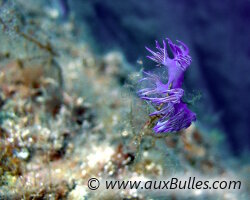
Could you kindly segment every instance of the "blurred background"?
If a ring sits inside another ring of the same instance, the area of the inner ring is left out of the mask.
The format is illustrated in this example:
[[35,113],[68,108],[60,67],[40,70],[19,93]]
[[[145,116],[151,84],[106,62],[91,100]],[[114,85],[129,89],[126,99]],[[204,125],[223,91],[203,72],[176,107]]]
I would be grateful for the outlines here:
[[[153,47],[155,39],[160,40],[168,37],[174,40],[179,39],[189,46],[193,62],[186,75],[185,85],[189,88],[200,91],[202,96],[201,100],[195,104],[199,107],[198,114],[198,119],[207,128],[216,127],[225,133],[232,150],[237,153],[250,149],[249,123],[250,121],[250,80],[249,76],[250,70],[250,47],[249,43],[250,31],[249,25],[250,19],[250,2],[247,0],[231,0],[219,1],[215,0],[207,1],[191,0],[187,1],[183,0],[145,0],[141,1],[133,0],[120,1],[108,0],[58,0],[56,4],[60,7],[62,19],[66,19],[72,17],[72,12],[75,19],[78,23],[85,23],[89,29],[90,34],[95,42],[96,51],[100,53],[104,53],[108,50],[113,49],[118,49],[122,51],[132,66],[136,66],[136,61],[141,60],[145,63],[144,67],[148,69],[155,66],[152,62],[148,62],[144,57],[148,54],[143,46]],[[131,70],[140,70],[135,67]]]
[[[249,199],[250,143],[249,133],[250,113],[250,49],[249,40],[250,4],[249,0],[202,1],[198,0],[119,0],[0,0],[0,192],[0,199],[167,199]],[[161,41],[166,38],[183,41],[189,47],[192,60],[192,64],[185,73],[184,86],[185,95],[183,99],[197,116],[197,121],[188,128],[177,133],[157,136],[149,129],[149,117],[150,107],[135,94],[137,80],[142,76],[141,69],[162,73],[147,57],[145,46],[155,50],[155,40]],[[183,177],[198,176],[225,180],[229,178],[236,181],[242,180],[243,190],[203,191],[198,188],[186,193],[145,193],[138,190],[108,191],[100,191],[91,192],[87,185],[88,180],[93,177],[104,179],[109,178],[117,180],[147,180],[172,177],[176,175]]]

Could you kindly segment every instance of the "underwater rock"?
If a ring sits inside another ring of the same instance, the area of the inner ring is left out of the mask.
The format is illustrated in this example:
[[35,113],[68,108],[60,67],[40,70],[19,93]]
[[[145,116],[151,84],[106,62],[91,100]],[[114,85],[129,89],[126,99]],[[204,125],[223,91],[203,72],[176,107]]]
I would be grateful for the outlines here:
[[[133,64],[145,54],[144,45],[153,40],[160,38],[164,39],[165,35],[187,41],[189,46],[193,53],[192,73],[187,72],[185,84],[192,88],[198,89],[203,91],[202,96],[203,107],[199,118],[209,127],[217,125],[224,129],[230,142],[233,151],[239,152],[245,149],[249,151],[250,147],[249,142],[249,126],[250,117],[246,110],[250,110],[249,104],[250,100],[250,94],[245,92],[250,89],[250,84],[248,76],[250,72],[249,65],[250,60],[249,51],[249,44],[244,41],[249,41],[250,29],[248,28],[249,14],[249,0],[228,0],[221,2],[215,0],[209,1],[202,1],[192,0],[191,2],[182,0],[177,3],[175,1],[167,0],[163,2],[158,0],[153,2],[150,0],[138,1],[130,0],[124,1],[102,0],[97,0],[93,1],[85,1],[69,2],[70,6],[75,13],[79,21],[85,21],[88,23],[92,33],[98,41],[97,46],[105,52],[107,48],[115,48],[122,49],[129,61]],[[242,97],[239,103],[235,103],[234,95]],[[143,66],[149,70],[147,61]],[[202,113],[208,113],[206,116]],[[83,6],[86,10],[81,9]]]
[[24,97],[30,97],[36,101],[43,101],[46,105],[47,111],[52,113],[53,115],[57,114],[60,108],[62,101],[63,82],[61,68],[54,59],[50,60],[38,59],[33,59],[31,60],[27,59],[17,60],[9,63],[2,67],[2,75],[0,79],[0,83],[4,89],[6,95],[10,95],[17,92]]
[[[132,180],[143,181],[160,178],[166,179],[179,173],[184,176],[191,174],[214,176],[227,175],[231,174],[239,178],[247,176],[249,166],[247,158],[241,161],[230,154],[226,154],[226,148],[212,138],[212,134],[197,123],[182,131],[168,137],[155,137],[151,135],[140,134],[150,111],[148,105],[140,101],[135,95],[135,83],[139,73],[125,72],[119,68],[127,66],[126,60],[122,53],[113,53],[108,55],[97,55],[91,50],[90,39],[81,36],[82,26],[76,26],[74,30],[65,28],[56,20],[52,20],[50,16],[46,15],[46,1],[36,1],[37,4],[30,4],[25,0],[19,0],[16,5],[22,12],[22,30],[32,27],[30,31],[25,32],[39,41],[39,45],[26,38],[18,36],[18,40],[1,43],[0,55],[1,59],[0,86],[1,99],[0,118],[0,199],[150,199],[168,199],[172,198],[191,199],[197,197],[201,199],[217,199],[236,196],[233,192],[223,191],[222,193],[209,196],[199,191],[190,191],[190,196],[181,196],[177,193],[173,195],[145,193],[138,190],[104,191],[100,190],[92,192],[87,188],[88,179],[95,177],[104,181],[107,177],[122,180]],[[120,87],[124,77],[131,77],[128,87]],[[0,34],[0,41],[4,42],[11,35]],[[51,46],[57,53],[57,57],[46,48]],[[241,195],[248,195],[248,191],[243,188]],[[219,131],[215,137],[221,137]]]

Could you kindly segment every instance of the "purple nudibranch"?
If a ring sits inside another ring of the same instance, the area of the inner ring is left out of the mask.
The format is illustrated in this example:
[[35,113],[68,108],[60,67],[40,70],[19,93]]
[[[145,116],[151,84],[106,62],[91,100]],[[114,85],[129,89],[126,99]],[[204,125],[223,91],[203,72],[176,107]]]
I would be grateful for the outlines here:
[[[153,129],[155,133],[169,133],[179,131],[188,128],[192,122],[196,120],[196,114],[189,110],[186,104],[181,99],[185,91],[181,88],[183,81],[184,73],[191,63],[191,58],[189,54],[189,50],[187,46],[182,42],[177,40],[179,45],[174,44],[171,40],[167,38],[167,43],[163,40],[163,48],[156,40],[156,47],[157,51],[155,52],[147,47],[146,48],[152,55],[147,57],[157,63],[157,66],[163,66],[168,73],[168,80],[166,84],[163,83],[158,75],[148,72],[144,72],[145,76],[139,82],[147,81],[154,86],[142,89],[137,92],[140,98],[148,102],[155,108],[154,112],[149,115],[152,116],[157,116],[158,120],[156,124]],[[171,51],[173,55],[173,58],[170,58],[167,51],[167,44],[168,44]]]

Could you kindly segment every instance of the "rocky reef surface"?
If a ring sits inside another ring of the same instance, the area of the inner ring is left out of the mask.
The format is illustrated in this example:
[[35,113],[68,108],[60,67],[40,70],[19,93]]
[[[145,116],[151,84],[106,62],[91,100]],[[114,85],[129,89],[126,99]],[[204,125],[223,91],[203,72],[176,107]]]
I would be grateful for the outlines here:
[[[121,52],[113,51],[101,56],[94,54],[84,27],[78,27],[73,21],[59,22],[55,11],[38,4],[27,4],[25,0],[19,0],[15,4],[10,1],[1,1],[0,28],[0,148],[0,199],[166,199],[191,199],[195,198],[204,199],[249,199],[249,162],[248,157],[234,158],[223,148],[223,134],[217,131],[209,133],[196,124],[185,130],[167,137],[157,138],[139,133],[147,119],[147,112],[146,105],[134,95],[134,83],[141,74],[128,71],[128,64]],[[160,194],[140,192],[136,190],[92,191],[88,189],[87,184],[89,178],[96,177],[100,179],[135,180],[142,180],[172,177],[176,175],[187,176],[219,177],[223,178],[232,177],[242,180],[243,189],[239,192],[225,191],[205,193],[193,190],[187,194],[169,193]]]
[[[144,58],[146,52],[144,46],[154,47],[154,40],[162,40],[168,37],[173,40],[177,39],[185,42],[191,50],[190,52],[193,59],[192,64],[192,70],[187,71],[185,84],[190,88],[198,90],[202,90],[202,100],[204,103],[199,105],[200,111],[199,119],[203,121],[208,127],[213,126],[218,126],[226,132],[232,149],[235,153],[239,153],[244,150],[250,150],[249,139],[249,126],[250,116],[244,111],[249,110],[250,95],[246,92],[250,87],[248,75],[250,71],[249,65],[250,61],[250,51],[249,40],[250,30],[248,25],[250,20],[250,5],[248,0],[226,0],[222,1],[212,0],[208,1],[192,0],[187,1],[185,0],[146,0],[142,1],[130,0],[123,1],[103,0],[80,1],[64,0],[76,15],[79,21],[87,21],[91,29],[91,33],[98,39],[98,44],[104,52],[109,48],[121,48],[129,60],[133,63],[139,58]],[[155,65],[145,63],[148,68]],[[240,97],[238,103],[234,99]]]

